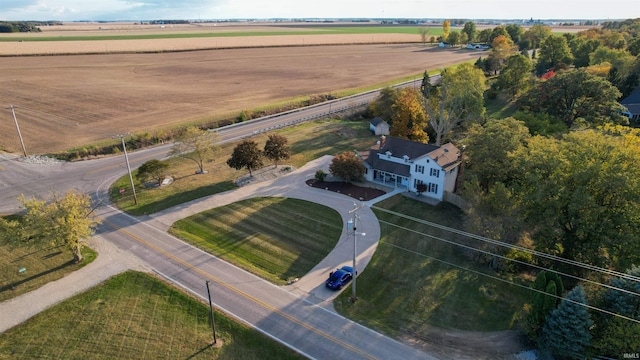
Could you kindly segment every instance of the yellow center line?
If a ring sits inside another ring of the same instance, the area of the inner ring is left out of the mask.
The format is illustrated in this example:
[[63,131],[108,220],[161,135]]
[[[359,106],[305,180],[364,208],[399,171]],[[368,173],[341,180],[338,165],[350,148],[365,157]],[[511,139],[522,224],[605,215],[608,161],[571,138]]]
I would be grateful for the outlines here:
[[326,333],[312,327],[292,316],[278,309],[231,285],[226,283],[195,266],[183,260],[163,249],[153,244],[106,220],[103,220],[104,223],[109,225],[114,229],[151,248],[165,256],[220,285],[237,294],[242,296],[267,309],[325,338],[369,359],[375,359],[375,358],[348,344]]

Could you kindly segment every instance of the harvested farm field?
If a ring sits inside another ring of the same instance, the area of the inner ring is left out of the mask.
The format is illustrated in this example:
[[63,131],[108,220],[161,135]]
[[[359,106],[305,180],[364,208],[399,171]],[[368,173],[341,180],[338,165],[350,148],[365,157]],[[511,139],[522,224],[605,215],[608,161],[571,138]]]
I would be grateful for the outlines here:
[[3,102],[0,126],[0,149],[18,151],[20,146],[9,105],[14,105],[26,147],[29,153],[56,152],[108,139],[117,133],[146,131],[151,134],[172,125],[223,116],[237,116],[240,112],[269,104],[285,102],[299,96],[334,93],[345,89],[356,89],[405,77],[457,63],[477,59],[482,53],[459,49],[443,49],[417,44],[362,44],[358,45],[338,45],[246,48],[176,52],[86,55],[4,57],[0,63],[0,98]]

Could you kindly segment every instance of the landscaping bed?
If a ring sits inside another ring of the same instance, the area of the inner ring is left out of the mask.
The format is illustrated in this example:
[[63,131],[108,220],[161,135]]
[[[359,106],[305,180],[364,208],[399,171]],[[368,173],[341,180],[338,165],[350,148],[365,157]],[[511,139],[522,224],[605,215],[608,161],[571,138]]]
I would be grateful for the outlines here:
[[306,180],[306,184],[313,187],[332,191],[337,193],[341,193],[359,200],[362,201],[369,201],[385,194],[385,191],[378,189],[360,186],[345,182],[337,182],[319,181],[315,179]]

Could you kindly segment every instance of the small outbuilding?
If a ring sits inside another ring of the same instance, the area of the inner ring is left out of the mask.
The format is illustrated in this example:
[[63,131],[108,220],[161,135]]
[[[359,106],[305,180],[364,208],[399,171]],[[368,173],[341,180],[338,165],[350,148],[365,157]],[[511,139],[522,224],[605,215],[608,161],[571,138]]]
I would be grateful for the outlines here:
[[380,117],[376,117],[370,121],[370,129],[374,134],[378,136],[383,135],[389,135],[389,129],[390,127],[388,123],[381,118]]

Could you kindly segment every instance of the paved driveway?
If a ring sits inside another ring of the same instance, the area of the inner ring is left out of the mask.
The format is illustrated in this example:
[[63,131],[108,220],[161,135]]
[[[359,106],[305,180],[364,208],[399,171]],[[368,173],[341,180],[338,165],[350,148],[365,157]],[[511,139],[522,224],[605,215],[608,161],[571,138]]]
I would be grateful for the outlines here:
[[[364,204],[350,197],[305,185],[305,181],[314,177],[317,170],[321,169],[328,173],[332,156],[327,155],[310,162],[304,166],[288,174],[273,180],[256,183],[223,193],[217,194],[173,207],[149,216],[148,221],[156,227],[166,230],[176,221],[194,214],[210,209],[253,197],[283,197],[300,199],[324,205],[334,209],[339,212],[343,220],[343,231],[335,248],[318,264],[306,274],[301,274],[298,281],[286,287],[289,291],[299,295],[314,303],[328,305],[327,301],[333,299],[338,293],[325,288],[324,281],[332,270],[343,265],[351,265],[353,260],[353,238],[347,236],[346,223],[352,215],[348,213],[356,207]],[[365,205],[356,212],[359,218],[358,227],[358,232],[366,233],[366,236],[357,236],[356,261],[356,269],[360,275],[375,252],[380,235],[380,228],[376,217],[369,207]]]

